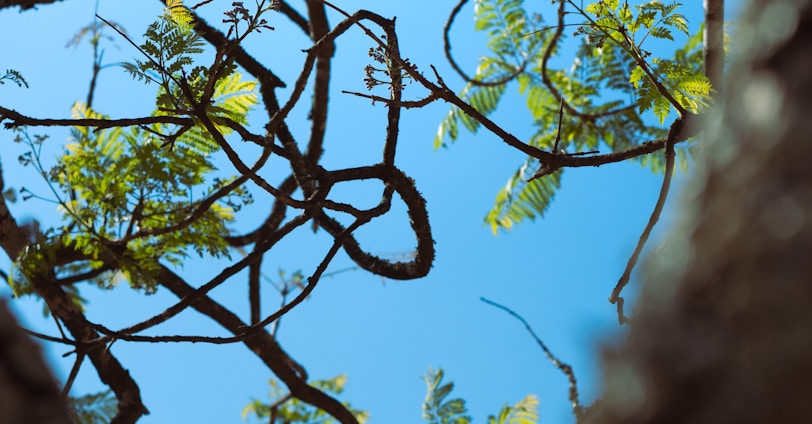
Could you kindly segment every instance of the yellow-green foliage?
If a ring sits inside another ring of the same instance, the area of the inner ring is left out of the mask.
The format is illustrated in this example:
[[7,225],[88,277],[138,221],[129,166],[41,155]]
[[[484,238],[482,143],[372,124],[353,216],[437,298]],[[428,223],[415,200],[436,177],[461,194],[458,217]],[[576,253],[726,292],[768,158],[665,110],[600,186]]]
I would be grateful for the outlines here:
[[[442,369],[434,370],[430,368],[423,378],[427,384],[427,395],[423,405],[423,419],[430,424],[470,424],[472,420],[468,413],[465,400],[458,398],[448,399],[454,386],[454,382],[443,383],[444,373]],[[538,400],[534,395],[529,395],[512,406],[506,405],[495,415],[489,415],[487,424],[535,424],[539,421]]]
[[[292,397],[280,403],[280,399],[285,398],[288,394],[277,380],[269,380],[271,391],[269,395],[271,402],[267,404],[255,399],[242,410],[242,417],[245,421],[249,416],[256,418],[260,422],[267,422],[271,414],[271,405],[276,405],[275,414],[277,421],[292,424],[309,424],[313,423],[326,424],[338,423],[332,417],[323,410],[315,408],[300,400]],[[346,375],[342,374],[327,380],[315,380],[308,384],[324,392],[339,395],[343,392],[347,379]],[[360,424],[364,424],[369,418],[369,412],[353,409],[347,402],[343,403],[353,414]]]
[[[626,1],[602,0],[586,4],[564,0],[566,8],[566,24],[578,23],[574,32],[580,39],[580,46],[569,68],[557,69],[549,62],[545,74],[560,96],[586,118],[565,112],[561,128],[559,148],[569,153],[605,149],[616,152],[666,135],[665,121],[680,107],[695,114],[705,106],[712,89],[702,70],[701,31],[690,36],[686,18],[678,12],[680,4],[649,1],[633,6]],[[542,63],[557,27],[543,22],[541,17],[528,12],[522,0],[476,0],[474,28],[487,34],[489,53],[482,57],[473,78],[488,84],[466,84],[459,96],[485,116],[496,110],[509,84],[516,81],[537,131],[525,142],[545,150],[551,150],[559,130],[559,100],[549,89],[542,76]],[[543,215],[560,185],[562,171],[527,183],[540,164],[530,157],[520,166],[497,196],[494,208],[485,216],[485,223],[495,231],[509,229],[521,221]],[[434,142],[435,147],[444,147],[459,138],[459,123],[472,133],[478,130],[480,123],[453,106],[440,124]],[[647,51],[646,40],[657,39],[674,41],[677,33],[687,34],[687,39],[666,57]],[[655,171],[662,171],[665,163],[661,155],[647,155],[636,159]],[[681,143],[676,151],[681,164],[687,164],[692,143]],[[553,45],[550,53],[557,56],[560,45]],[[567,29],[561,35],[561,41],[573,32]],[[657,84],[663,86],[671,99],[663,95]]]
[[[105,272],[92,279],[102,287],[112,287],[121,276],[134,287],[151,292],[155,290],[155,276],[161,262],[178,265],[191,253],[216,257],[227,255],[227,224],[233,221],[233,211],[252,200],[245,187],[234,187],[209,201],[206,197],[225,187],[232,179],[214,178],[211,174],[215,169],[209,156],[220,148],[214,137],[201,124],[201,103],[207,120],[214,122],[217,131],[224,136],[233,131],[226,124],[226,119],[245,125],[248,112],[257,103],[256,82],[243,80],[235,65],[220,57],[209,67],[193,66],[192,56],[202,52],[203,43],[191,27],[191,14],[178,0],[168,1],[166,10],[147,30],[140,51],[146,58],[123,66],[134,78],[158,84],[154,116],[188,117],[193,125],[157,124],[106,129],[80,126],[73,127],[70,142],[54,167],[46,171],[39,160],[39,139],[26,139],[32,151],[25,155],[25,163],[34,166],[48,179],[64,219],[63,228],[49,232],[25,251],[18,262],[13,280],[20,295],[30,290],[25,279],[47,265],[61,246],[70,245],[83,253],[87,259],[58,270],[75,274],[102,268],[112,260],[116,265],[117,273]],[[109,118],[77,102],[72,109],[72,118],[101,120]]]
[[[166,125],[154,124],[149,132],[134,126],[127,131],[120,128],[95,131],[87,127],[74,127],[70,144],[51,173],[52,182],[65,193],[70,194],[60,203],[68,232],[62,235],[62,243],[70,242],[93,259],[102,260],[108,255],[125,255],[118,258],[123,274],[135,288],[153,289],[152,273],[157,270],[154,260],[163,259],[171,263],[179,263],[191,250],[199,254],[218,256],[227,254],[224,238],[228,233],[225,225],[233,219],[230,206],[215,202],[199,218],[186,222],[200,202],[194,198],[195,188],[205,183],[205,175],[214,170],[207,153],[179,142],[171,150],[154,134],[167,132]],[[73,109],[74,119],[105,117],[78,102]],[[152,232],[177,226],[174,231],[158,234]],[[120,252],[115,248],[121,244],[127,247]]]
[[[154,116],[176,116],[190,118],[191,126],[161,124],[105,129],[77,126],[71,130],[71,140],[54,168],[44,170],[39,160],[39,143],[36,139],[27,141],[32,150],[25,160],[47,176],[65,221],[61,231],[52,231],[29,247],[20,258],[13,280],[19,294],[29,291],[25,278],[48,264],[60,246],[71,245],[87,256],[88,260],[70,264],[70,272],[79,273],[101,268],[112,259],[117,265],[117,273],[105,272],[91,279],[103,287],[113,287],[121,276],[134,287],[151,292],[155,290],[155,275],[161,262],[178,265],[191,253],[216,257],[227,255],[227,224],[234,220],[233,211],[252,200],[245,187],[237,187],[204,204],[200,194],[211,195],[234,180],[210,177],[215,168],[209,156],[220,148],[214,137],[201,125],[196,104],[204,104],[206,117],[214,123],[217,131],[224,136],[232,132],[225,120],[245,124],[248,112],[257,103],[256,82],[244,81],[232,63],[216,62],[209,67],[193,66],[192,55],[202,52],[202,42],[189,25],[188,12],[179,1],[171,1],[163,15],[147,29],[141,51],[147,59],[123,66],[137,79],[158,84]],[[108,119],[81,103],[76,103],[72,109],[73,119]]]

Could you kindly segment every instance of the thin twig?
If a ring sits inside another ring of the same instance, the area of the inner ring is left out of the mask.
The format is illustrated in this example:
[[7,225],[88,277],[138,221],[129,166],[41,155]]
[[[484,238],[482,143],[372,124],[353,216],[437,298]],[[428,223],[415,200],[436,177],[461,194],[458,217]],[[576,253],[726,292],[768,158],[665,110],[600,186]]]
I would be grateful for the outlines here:
[[72,385],[75,380],[77,376],[82,363],[85,357],[85,353],[81,351],[77,351],[77,355],[71,370],[65,384],[63,388],[62,395],[65,399],[69,395]]
[[558,359],[541,339],[534,331],[528,322],[524,318],[514,311],[507,307],[480,296],[481,301],[504,311],[521,322],[543,351],[550,362],[562,372],[565,374],[569,382],[569,397],[573,410],[574,414],[577,418],[581,416],[583,409],[580,403],[577,381],[572,367]]
[[[557,22],[556,29],[542,57],[540,73],[544,84],[552,95],[558,100],[563,102],[564,108],[572,115],[584,120],[591,121],[601,118],[621,113],[634,108],[636,105],[629,105],[594,114],[584,113],[580,111],[565,101],[564,94],[557,89],[554,84],[548,73],[548,64],[562,39],[564,28],[569,25],[566,24],[564,18],[567,14],[566,9],[566,0],[556,0],[560,2],[557,12]],[[580,12],[585,16],[585,12]]]
[[23,327],[19,327],[22,331],[31,336],[44,340],[59,343],[70,345],[74,345],[78,344],[74,341],[69,339],[55,337],[40,333]]
[[563,96],[560,101],[559,116],[557,132],[552,151],[554,154],[558,154],[559,149],[559,145],[561,137],[561,131],[563,122],[564,102]]
[[393,100],[379,96],[364,93],[342,90],[341,92],[345,94],[355,95],[356,96],[369,99],[375,102],[381,102],[390,105],[394,105],[405,108],[420,108],[425,106],[439,98],[436,94],[432,93],[428,96],[422,99],[413,101],[406,101],[394,102]]
[[[564,100],[563,96],[560,100],[560,105],[558,115],[558,127],[552,150],[553,155],[559,155],[559,147],[561,136],[561,131],[563,123]],[[539,178],[549,175],[558,170],[561,166],[554,166],[548,163],[542,163],[541,167],[526,181],[531,182]]]
[[[649,238],[652,230],[658,221],[668,195],[674,168],[674,158],[675,154],[673,141],[667,141],[665,147],[666,167],[660,192],[655,206],[644,230],[639,239],[635,249],[628,261],[625,269],[609,298],[610,303],[617,304],[618,311],[618,320],[620,325],[630,323],[630,319],[624,315],[623,306],[625,301],[620,295],[624,287],[629,283],[630,279],[631,273],[635,266],[643,249]],[[669,139],[673,138],[673,134],[669,134]],[[673,127],[671,133],[677,132]]]
[[133,41],[129,37],[129,36],[122,31],[117,27],[103,18],[97,14],[95,14],[96,17],[106,24],[112,28],[122,37],[134,47],[151,62],[157,68],[155,69],[160,69],[162,73],[177,84],[177,86],[182,88],[185,86],[175,76],[168,72],[166,68],[158,62]]
[[457,74],[467,82],[474,86],[481,86],[485,87],[494,86],[498,86],[506,84],[514,79],[524,72],[529,61],[529,55],[526,55],[520,66],[516,67],[514,71],[494,81],[484,81],[473,78],[466,74],[455,60],[451,52],[450,32],[456,17],[468,0],[460,0],[458,4],[453,8],[447,20],[443,30],[444,50],[447,60]]

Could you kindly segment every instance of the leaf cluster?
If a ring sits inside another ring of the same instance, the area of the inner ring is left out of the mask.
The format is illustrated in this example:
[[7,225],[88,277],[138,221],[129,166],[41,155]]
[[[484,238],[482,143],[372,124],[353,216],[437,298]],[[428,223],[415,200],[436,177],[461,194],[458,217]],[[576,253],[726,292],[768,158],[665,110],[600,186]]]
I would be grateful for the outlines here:
[[[442,369],[434,370],[430,368],[423,378],[427,384],[427,395],[423,405],[423,419],[430,424],[468,424],[472,422],[465,405],[465,400],[459,398],[447,399],[454,387],[454,382],[443,383],[444,373]],[[488,424],[536,424],[539,418],[538,409],[538,400],[534,395],[529,395],[512,406],[506,404],[497,415],[488,415]]]
[[[88,275],[88,280],[104,288],[114,287],[122,277],[133,287],[153,293],[160,259],[179,266],[190,253],[215,257],[228,256],[227,223],[234,221],[233,213],[253,200],[244,186],[231,184],[236,178],[213,178],[209,176],[216,169],[208,156],[220,147],[196,118],[193,125],[155,124],[94,130],[83,126],[72,127],[71,141],[55,166],[48,168],[40,161],[42,140],[36,137],[25,139],[31,149],[19,158],[23,165],[31,165],[47,180],[63,215],[64,223],[60,231],[49,231],[28,247],[19,260],[14,279],[17,295],[30,292],[26,276],[41,272],[57,262],[60,275]],[[154,116],[188,114],[196,100],[207,98],[205,111],[220,133],[225,136],[232,131],[227,122],[246,124],[248,111],[257,103],[256,82],[243,80],[235,65],[226,60],[211,67],[196,66],[187,74],[185,68],[193,64],[192,55],[202,52],[202,41],[190,26],[192,14],[178,1],[170,1],[163,15],[148,27],[141,50],[149,59],[124,66],[135,78],[159,83]],[[101,120],[109,118],[77,102],[72,109],[72,118],[79,120]],[[69,247],[83,253],[87,260],[63,263],[56,257],[61,248]],[[24,200],[35,196],[23,188]],[[114,270],[105,268],[111,260],[117,264]],[[77,290],[75,302],[82,303]],[[205,196],[197,198],[202,187]]]
[[[243,80],[234,63],[220,50],[211,66],[194,65],[195,56],[203,52],[204,42],[191,26],[191,14],[178,0],[168,3],[164,13],[150,25],[144,35],[146,40],[139,48],[146,58],[122,65],[136,80],[159,84],[159,89],[156,98],[156,115],[193,115],[199,105],[203,105],[206,113],[215,123],[219,132],[225,136],[233,130],[222,122],[226,119],[245,125],[247,112],[257,103],[256,82]],[[178,136],[196,148],[211,152],[220,148],[201,124],[177,133],[171,141],[171,147]]]
[[[687,20],[683,14],[676,13],[681,3],[674,2],[666,4],[656,0],[647,2],[632,8],[627,1],[601,0],[585,7],[587,23],[579,27],[575,34],[586,36],[588,44],[600,49],[610,44],[617,46],[636,63],[628,77],[634,88],[640,115],[650,109],[662,125],[672,109],[678,112],[680,107],[695,114],[705,105],[711,91],[709,82],[698,65],[702,63],[700,57],[692,56],[690,61],[680,60],[688,57],[675,54],[673,59],[656,57],[642,47],[649,37],[674,41],[674,31],[682,33],[690,38],[681,50],[696,48],[696,41],[690,35]],[[658,84],[664,86],[670,96],[664,94]]]
[[118,411],[117,404],[118,402],[112,391],[108,390],[102,392],[75,397],[68,397],[69,412],[74,423],[79,424],[109,424]]
[[202,53],[204,42],[198,34],[191,28],[189,18],[183,6],[172,5],[167,7],[164,13],[155,21],[149,25],[144,35],[146,39],[139,47],[147,59],[123,64],[126,71],[139,81],[154,82],[165,88],[169,86],[173,77],[179,74],[194,63],[192,55]]
[[467,408],[463,399],[457,398],[446,400],[453,389],[454,383],[443,383],[444,373],[442,369],[434,370],[430,368],[424,377],[427,385],[427,395],[423,405],[423,419],[430,424],[468,424],[472,421],[471,417],[467,414]]
[[[266,403],[255,399],[242,410],[242,417],[245,421],[250,415],[260,422],[267,422],[269,418],[275,418],[272,422],[279,422],[289,424],[332,424],[337,423],[331,416],[321,409],[315,408],[288,394],[278,381],[272,378],[269,382],[271,389],[269,396],[272,402]],[[315,380],[308,384],[324,392],[338,395],[342,393],[347,380],[347,376],[343,374],[326,380]],[[354,409],[347,403],[343,403],[361,424],[365,423],[370,415],[365,411]]]
[[[481,58],[475,74],[460,92],[460,98],[484,115],[492,113],[497,107],[506,89],[506,84],[530,63],[539,58],[543,53],[544,42],[548,38],[545,33],[539,30],[543,22],[539,14],[528,15],[521,0],[477,0],[474,7],[475,30],[487,33],[489,39],[488,46],[490,54]],[[434,141],[434,148],[448,147],[444,140],[447,135],[453,143],[458,136],[458,123],[462,123],[465,128],[474,133],[479,128],[480,123],[463,113],[460,108],[453,106],[441,123]]]
[[[72,140],[54,167],[45,170],[37,155],[29,155],[29,162],[46,176],[53,188],[65,221],[60,233],[53,232],[29,247],[20,260],[22,273],[29,274],[58,261],[54,255],[63,246],[71,246],[91,259],[64,271],[68,274],[102,268],[107,260],[114,257],[120,266],[117,272],[107,272],[92,280],[102,287],[113,287],[118,276],[127,280],[132,287],[152,292],[155,288],[154,276],[159,258],[178,266],[192,251],[200,256],[228,256],[226,237],[229,233],[226,225],[233,220],[233,208],[252,201],[244,187],[227,193],[200,213],[201,199],[195,199],[195,190],[207,182],[207,175],[215,170],[207,153],[181,142],[173,149],[165,149],[163,140],[156,135],[166,131],[166,125],[156,124],[149,127],[132,127],[128,130],[119,127],[94,131],[87,127],[73,127]],[[78,119],[102,119],[106,117],[78,102],[73,108],[73,118]],[[208,192],[212,193],[225,185],[225,180],[216,180]]]
[[[478,0],[475,5],[475,29],[487,33],[490,53],[481,58],[474,78],[462,88],[458,96],[486,117],[497,109],[509,84],[516,83],[519,94],[525,97],[527,109],[537,130],[526,142],[531,145],[558,154],[605,150],[620,152],[665,135],[664,121],[673,111],[697,113],[706,106],[712,89],[702,70],[701,31],[693,35],[669,57],[657,57],[645,49],[648,38],[674,41],[674,33],[688,34],[688,22],[678,11],[679,3],[664,4],[656,0],[631,7],[628,1],[598,0],[581,8],[578,2],[566,0],[559,2],[559,22],[556,26],[540,28],[541,18],[529,13],[521,0]],[[530,179],[541,166],[535,159],[528,157],[497,194],[494,206],[485,217],[485,223],[495,232],[512,228],[517,223],[543,215],[560,187],[562,174],[560,170],[542,178]],[[434,140],[434,148],[447,146],[446,137],[453,142],[459,135],[459,123],[470,132],[476,132],[481,124],[453,105],[440,124]],[[566,37],[564,16],[578,15],[583,21],[573,35],[582,37],[569,69],[555,69],[549,60],[559,54],[561,44]],[[666,162],[659,155],[642,155],[635,159],[655,171],[663,171]],[[688,142],[676,150],[681,164],[685,165],[693,148]],[[557,113],[563,107],[563,117]],[[649,113],[657,120],[653,123]]]

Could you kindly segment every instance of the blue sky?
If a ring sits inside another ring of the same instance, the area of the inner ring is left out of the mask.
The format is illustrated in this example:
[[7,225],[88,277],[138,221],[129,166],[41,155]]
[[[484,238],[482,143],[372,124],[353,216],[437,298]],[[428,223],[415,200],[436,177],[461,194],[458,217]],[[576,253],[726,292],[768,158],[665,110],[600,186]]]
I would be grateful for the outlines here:
[[[437,102],[425,108],[403,112],[397,164],[413,178],[427,201],[438,256],[429,276],[416,281],[392,281],[361,271],[348,271],[323,279],[309,299],[282,319],[279,337],[284,348],[317,379],[346,373],[349,381],[342,399],[370,412],[372,423],[419,423],[425,387],[421,377],[429,367],[442,367],[456,384],[455,394],[466,399],[476,423],[530,393],[539,396],[542,423],[572,423],[564,376],[549,363],[517,321],[478,300],[482,296],[511,307],[527,319],[556,355],[574,367],[586,404],[599,393],[598,343],[619,333],[614,306],[606,301],[655,203],[661,178],[633,162],[566,171],[561,192],[544,218],[495,237],[482,223],[496,193],[525,158],[488,133],[465,134],[449,149],[434,151],[431,143],[448,105]],[[267,399],[269,371],[242,345],[115,343],[112,350],[139,383],[149,414],[140,423],[188,422],[239,423],[241,410],[252,398]],[[27,90],[6,84],[0,88],[0,104],[37,117],[67,117],[73,101],[85,99],[92,59],[88,44],[65,49],[66,42],[93,18],[94,1],[69,0],[20,14],[15,10],[0,11],[0,40],[15,40],[0,47],[3,68],[20,70],[31,86]],[[338,41],[324,166],[334,168],[373,164],[379,159],[385,127],[385,109],[361,98],[340,94],[340,90],[364,91],[363,72],[371,42],[357,29]],[[351,12],[364,7],[386,16],[397,16],[402,54],[425,71],[433,63],[453,89],[463,87],[442,56],[442,26],[455,2],[426,0],[372,4],[364,1],[336,0],[336,4]],[[85,286],[89,318],[114,328],[130,325],[161,311],[177,299],[163,290],[148,298],[122,285],[108,292]],[[114,117],[147,115],[153,106],[153,88],[131,80],[120,68],[111,67],[102,72],[93,107]],[[277,29],[254,37],[245,46],[261,60],[267,60],[287,82],[294,79],[308,41],[278,15],[268,22]],[[278,280],[277,270],[311,272],[331,243],[327,234],[305,231],[277,246],[265,260],[264,274]],[[403,203],[396,202],[393,214],[361,231],[358,239],[373,253],[396,256],[415,249]],[[159,2],[118,2],[100,0],[99,15],[123,25],[136,41],[161,9]],[[46,195],[45,187],[30,170],[21,168],[15,159],[22,152],[9,131],[0,132],[0,151],[6,187],[25,188]],[[475,67],[477,57],[485,52],[485,38],[473,32],[470,5],[459,15],[453,36],[455,57],[470,71]],[[521,98],[511,93],[493,118],[520,138],[532,135],[531,119]],[[190,310],[149,334],[225,335],[223,330]],[[213,291],[212,297],[248,316],[244,273]],[[56,335],[53,321],[42,319],[40,302],[24,298],[13,305],[29,328]],[[58,219],[53,204],[31,199],[11,206],[16,217],[54,223]],[[180,271],[192,285],[202,284],[217,273],[225,263],[193,259]],[[104,46],[106,64],[137,58],[137,52],[118,37]],[[86,362],[73,388],[76,395],[102,390],[94,369]],[[64,380],[73,362],[64,346],[45,347],[59,377]],[[269,202],[260,194],[236,227],[247,229],[262,221]],[[67,130],[31,130],[51,134],[43,156],[55,158],[67,138]],[[309,128],[304,101],[290,122],[295,135],[304,138]],[[357,184],[337,192],[349,200],[365,200],[356,193],[375,187],[375,183]],[[701,2],[691,0],[684,10],[694,28],[700,20]],[[263,312],[271,313],[280,301],[266,285]],[[327,272],[352,267],[351,261],[341,253]],[[212,18],[231,2],[216,1],[207,6]],[[555,18],[546,1],[537,6],[548,22]],[[426,94],[416,87],[407,88],[406,96],[421,97]],[[268,178],[278,180],[283,172],[270,170]],[[221,171],[233,172],[227,162],[220,160]],[[7,271],[10,261],[3,256],[0,266]],[[667,212],[664,224],[675,214]]]

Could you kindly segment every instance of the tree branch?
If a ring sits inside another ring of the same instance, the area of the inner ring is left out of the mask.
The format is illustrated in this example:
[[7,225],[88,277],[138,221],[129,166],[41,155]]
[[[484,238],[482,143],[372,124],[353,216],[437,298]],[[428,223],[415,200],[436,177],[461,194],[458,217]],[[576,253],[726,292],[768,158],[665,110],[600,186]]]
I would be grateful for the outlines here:
[[724,88],[723,73],[725,57],[724,46],[724,0],[704,0],[705,19],[704,38],[704,51],[705,73],[718,97],[722,94]]

